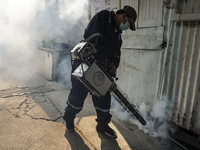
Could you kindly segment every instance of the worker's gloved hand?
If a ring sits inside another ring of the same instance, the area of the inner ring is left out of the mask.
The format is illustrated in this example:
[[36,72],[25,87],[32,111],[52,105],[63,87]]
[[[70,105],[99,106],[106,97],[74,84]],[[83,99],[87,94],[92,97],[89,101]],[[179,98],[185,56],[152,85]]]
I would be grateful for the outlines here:
[[103,67],[107,67],[108,59],[103,59],[105,60],[98,60],[98,61]]
[[114,63],[109,63],[108,65],[109,69],[109,73],[113,76],[117,75],[116,74],[116,65],[115,67]]

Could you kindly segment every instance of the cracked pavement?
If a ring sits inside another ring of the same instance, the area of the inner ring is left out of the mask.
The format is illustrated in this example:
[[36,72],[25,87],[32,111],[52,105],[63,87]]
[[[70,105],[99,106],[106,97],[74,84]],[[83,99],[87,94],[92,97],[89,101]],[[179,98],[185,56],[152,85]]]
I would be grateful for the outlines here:
[[[52,103],[50,102],[49,102],[45,96],[45,94],[41,93],[37,93],[39,94],[32,94],[29,96],[27,95],[24,97],[21,98],[24,99],[19,105],[20,106],[13,107],[6,109],[7,111],[13,115],[14,115],[15,118],[19,117],[20,119],[22,115],[24,115],[28,116],[32,119],[37,119],[35,120],[39,119],[49,121],[56,121],[62,117],[62,115],[61,113],[59,117],[53,119],[45,118],[36,117],[31,115],[31,110],[36,108],[34,107],[36,107],[41,104],[41,106],[43,102],[45,106],[46,105],[48,105],[44,103]],[[44,99],[42,98],[45,97],[45,99],[41,101],[37,102],[37,98],[39,98],[40,96],[40,99]],[[23,95],[25,95],[24,93]],[[19,96],[18,94],[17,96]]]
[[[62,117],[62,115],[60,112],[60,116],[56,118],[52,119],[45,118],[35,117],[31,115],[31,110],[38,106],[48,105],[53,105],[53,103],[46,97],[45,93],[48,92],[55,90],[52,88],[46,87],[46,83],[44,86],[40,86],[32,88],[24,87],[17,87],[14,89],[1,90],[0,92],[1,100],[1,104],[0,111],[6,110],[10,113],[16,118],[18,117],[20,118],[24,115],[28,116],[33,119],[40,119],[48,121],[55,121]],[[14,102],[14,104],[10,104]],[[58,109],[57,112],[59,113]]]
[[[42,77],[36,74],[33,78],[28,81],[22,82],[15,84],[15,81],[10,81],[10,79],[5,80],[0,78],[0,142],[0,150],[21,149],[29,150],[32,149],[39,149],[37,150],[46,149],[64,149],[68,150],[76,148],[79,149],[74,141],[80,141],[81,144],[78,146],[86,147],[86,149],[93,149],[90,143],[85,140],[83,135],[77,133],[67,138],[68,134],[65,130],[66,130],[65,126],[62,119],[62,114],[56,106],[55,106],[47,95],[47,93],[57,90],[66,90],[66,86],[57,87],[56,83],[48,81]],[[52,84],[56,84],[56,86],[52,86]],[[85,146],[86,142],[89,146]],[[84,138],[79,138],[82,136]]]
[[57,83],[53,81],[49,81],[37,74],[28,80],[22,81],[18,81],[7,79],[0,79],[0,150],[8,150],[12,149],[16,150],[20,149],[31,150],[40,150],[42,149],[55,150],[59,149],[64,150],[90,150],[88,149],[97,150],[103,149],[104,150],[119,150],[117,149],[128,150],[134,149],[143,150],[167,150],[169,145],[168,141],[160,139],[155,139],[150,137],[142,131],[137,128],[138,127],[125,122],[121,122],[114,117],[109,125],[117,132],[118,138],[116,139],[110,138],[97,132],[96,131],[96,113],[90,97],[89,95],[85,101],[83,110],[77,115],[74,123],[75,125],[75,132],[71,133],[66,131],[66,128],[63,122],[62,115],[66,106],[66,102],[70,87]]

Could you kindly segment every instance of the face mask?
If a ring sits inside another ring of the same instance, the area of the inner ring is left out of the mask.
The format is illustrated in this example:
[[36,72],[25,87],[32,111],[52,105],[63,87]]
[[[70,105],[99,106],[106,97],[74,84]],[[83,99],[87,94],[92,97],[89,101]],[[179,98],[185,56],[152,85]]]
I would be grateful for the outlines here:
[[127,30],[130,26],[129,22],[127,21],[125,24],[121,23],[119,27],[120,30]]

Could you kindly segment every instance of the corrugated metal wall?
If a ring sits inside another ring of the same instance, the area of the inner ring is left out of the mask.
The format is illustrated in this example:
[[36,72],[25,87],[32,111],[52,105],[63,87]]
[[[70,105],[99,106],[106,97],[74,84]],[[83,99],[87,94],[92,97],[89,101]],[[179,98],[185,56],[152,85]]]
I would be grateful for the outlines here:
[[[167,95],[170,102],[173,106],[173,116],[172,121],[178,125],[184,128],[194,132],[200,135],[200,91],[199,93],[200,87],[200,27],[200,21],[192,21],[190,22],[174,22],[172,29],[171,39],[169,45],[169,50],[167,55],[166,68],[166,72],[164,80],[163,91],[162,95]],[[188,1],[180,1],[179,6],[181,13],[200,13],[200,0],[190,0]],[[170,22],[169,18],[164,18],[164,26],[169,27],[169,22]],[[166,32],[164,36],[169,37],[169,32]],[[164,55],[164,52],[161,54]]]

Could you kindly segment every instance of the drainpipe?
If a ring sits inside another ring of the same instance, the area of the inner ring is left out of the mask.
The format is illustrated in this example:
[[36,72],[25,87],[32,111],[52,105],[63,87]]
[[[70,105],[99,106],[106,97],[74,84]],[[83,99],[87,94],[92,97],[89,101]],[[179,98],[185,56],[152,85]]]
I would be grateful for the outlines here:
[[178,13],[178,0],[172,0],[172,7],[170,20],[173,22],[176,21],[174,22],[185,21],[196,21],[200,20],[200,13],[194,13],[186,14],[182,14]]
[[[165,74],[167,65],[166,67],[167,58],[169,49],[169,46],[170,44],[172,31],[174,23],[175,22],[171,22],[170,27],[169,34],[169,38],[168,38],[166,50],[164,58],[163,70],[162,71],[160,82],[157,96],[157,100],[160,101],[161,101],[161,97],[163,89]],[[155,121],[154,122],[155,124]]]

